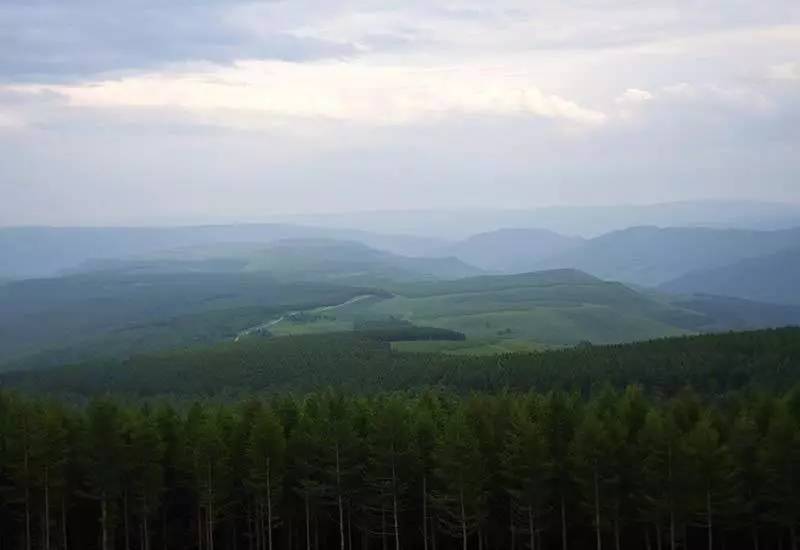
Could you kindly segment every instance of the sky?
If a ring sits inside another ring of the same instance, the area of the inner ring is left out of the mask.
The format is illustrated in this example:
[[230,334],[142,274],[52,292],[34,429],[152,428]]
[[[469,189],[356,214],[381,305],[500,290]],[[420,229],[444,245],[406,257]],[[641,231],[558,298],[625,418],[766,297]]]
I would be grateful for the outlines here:
[[232,0],[1,0],[0,5],[0,225],[81,225],[261,221],[278,214],[418,209],[532,208],[550,205],[638,204],[701,199],[738,199],[800,203],[800,3],[795,0],[541,0],[451,1],[429,0],[295,0],[260,2]]

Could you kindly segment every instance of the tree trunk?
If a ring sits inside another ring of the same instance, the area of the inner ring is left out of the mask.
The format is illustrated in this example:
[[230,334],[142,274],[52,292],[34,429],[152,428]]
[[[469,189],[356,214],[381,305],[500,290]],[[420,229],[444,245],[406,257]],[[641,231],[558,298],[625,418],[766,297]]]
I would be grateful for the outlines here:
[[615,546],[615,550],[621,550],[621,537],[620,522],[618,513],[614,520],[614,528]]
[[381,505],[381,550],[388,550],[386,535],[386,526],[385,511],[385,507],[383,503]]
[[31,528],[30,492],[29,482],[30,478],[29,467],[29,451],[26,440],[24,451],[24,463],[25,485],[25,493],[24,497],[25,503],[25,546],[26,550],[31,550],[32,545]]
[[311,550],[310,524],[309,496],[307,490],[304,496],[305,506],[306,532],[306,550]]
[[754,524],[752,527],[752,533],[753,549],[755,550],[759,550],[760,543],[759,538],[758,527]]
[[568,546],[567,534],[566,517],[566,508],[565,497],[562,491],[561,498],[561,517],[562,539],[562,550],[567,550]]
[[107,497],[105,491],[101,495],[101,532],[102,550],[110,550],[109,547],[107,508]]
[[197,515],[197,523],[198,545],[198,550],[203,550],[203,533],[205,528],[204,523],[202,517],[201,499],[198,494]]
[[214,550],[214,529],[213,490],[212,485],[213,481],[211,461],[208,461],[207,466],[207,508],[206,512],[207,518],[207,536],[206,534],[208,549],[210,550]]
[[596,538],[596,550],[602,550],[602,541],[600,523],[600,507],[599,486],[598,473],[596,467],[593,472],[594,492],[595,524]]
[[428,550],[428,523],[427,500],[427,479],[426,475],[423,475],[422,484],[422,499],[423,521],[423,550]]
[[460,507],[461,517],[462,539],[462,544],[463,550],[467,550],[468,548],[467,530],[466,523],[465,505],[464,503],[463,488],[460,491]]
[[144,550],[150,550],[150,539],[148,519],[146,511],[143,511],[142,522],[142,532],[143,544]]
[[509,496],[509,517],[508,515],[509,523],[510,549],[511,550],[516,550],[516,531],[514,513],[514,505],[513,498]]
[[646,525],[644,526],[645,538],[645,546],[646,550],[652,550],[652,545],[649,527]]
[[345,550],[344,525],[343,502],[342,498],[340,464],[340,451],[338,441],[335,448],[336,454],[336,472],[337,494],[339,520],[340,542],[340,550]]
[[61,524],[62,546],[62,550],[68,550],[68,531],[67,522],[66,501],[66,497],[62,495],[61,502]]
[[256,550],[263,550],[263,528],[262,524],[263,510],[263,505],[260,498],[259,500],[256,509],[255,515],[253,519],[254,525]]
[[272,511],[271,488],[271,479],[270,460],[268,457],[267,462],[267,523],[268,545],[268,550],[273,550],[273,543],[272,530],[273,522]]
[[661,528],[659,524],[654,525],[656,538],[656,549],[658,550],[662,550],[662,543]]
[[44,546],[46,550],[50,550],[50,515],[49,492],[49,471],[48,467],[45,467],[44,472],[44,520],[45,542]]
[[674,513],[671,509],[670,514],[670,546],[671,550],[676,550],[676,545],[675,522]]
[[393,517],[395,541],[395,550],[400,550],[399,523],[398,512],[397,491],[396,468],[394,458],[392,464],[392,473],[393,495]]
[[710,490],[707,490],[706,495],[707,521],[708,546],[708,550],[713,550],[713,521],[711,503],[711,495]]
[[530,540],[530,549],[535,550],[535,536],[536,532],[535,532],[533,516],[531,504],[528,507],[528,524]]
[[128,493],[126,489],[123,495],[123,524],[124,532],[125,550],[130,550],[129,518],[128,507]]
[[668,446],[668,472],[669,494],[670,520],[670,550],[676,550],[675,522],[674,513],[674,493],[672,483],[673,476],[672,467],[672,446],[670,442]]
[[798,550],[796,527],[793,525],[790,529],[790,536],[791,546],[792,550]]

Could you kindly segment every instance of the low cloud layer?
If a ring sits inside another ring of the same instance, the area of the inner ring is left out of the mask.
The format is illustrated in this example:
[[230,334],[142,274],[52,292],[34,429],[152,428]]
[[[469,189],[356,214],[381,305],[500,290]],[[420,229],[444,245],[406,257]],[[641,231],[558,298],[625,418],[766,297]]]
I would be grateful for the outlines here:
[[208,0],[198,2],[9,0],[0,9],[0,224],[49,223],[129,223],[263,219],[274,213],[401,208],[494,207],[658,201],[716,197],[800,202],[800,5],[793,1],[737,2],[714,0],[699,9],[695,2],[528,2],[324,2],[317,0],[262,2]]

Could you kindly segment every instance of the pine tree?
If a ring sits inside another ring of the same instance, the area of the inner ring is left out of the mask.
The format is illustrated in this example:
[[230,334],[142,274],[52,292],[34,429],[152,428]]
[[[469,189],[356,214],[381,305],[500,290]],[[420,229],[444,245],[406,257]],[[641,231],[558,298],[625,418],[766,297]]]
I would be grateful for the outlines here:
[[[257,496],[257,507],[258,513],[256,523],[259,527],[259,533],[266,531],[266,542],[262,546],[268,550],[273,550],[273,531],[277,523],[276,504],[281,498],[285,464],[286,441],[283,429],[278,418],[270,408],[264,408],[257,412],[253,420],[253,425],[247,449],[247,455],[249,466],[249,482]],[[257,540],[263,541],[265,537],[257,537]]]
[[89,406],[87,412],[87,438],[85,444],[87,445],[89,468],[89,484],[92,489],[93,497],[99,501],[100,507],[101,550],[111,550],[113,546],[113,505],[120,493],[123,479],[124,451],[122,421],[122,411],[114,401],[104,398],[93,401]]
[[687,465],[694,479],[695,497],[694,507],[704,519],[704,525],[706,529],[708,550],[714,550],[714,523],[716,515],[726,503],[726,491],[731,478],[731,464],[728,450],[724,445],[709,413],[704,411],[690,432],[685,435],[683,442],[683,451],[686,455]]
[[506,441],[502,456],[504,479],[504,485],[512,498],[517,512],[522,514],[527,531],[530,549],[535,550],[539,520],[548,501],[548,481],[551,475],[552,465],[544,430],[540,423],[533,419],[524,401],[516,405],[512,410],[511,424],[506,436]]
[[476,531],[485,512],[486,490],[485,482],[486,470],[484,459],[480,452],[476,435],[465,417],[463,409],[458,408],[448,419],[439,435],[435,452],[436,468],[437,477],[441,485],[441,492],[437,497],[438,503],[443,512],[442,521],[445,528],[460,539],[463,550],[467,550],[470,535]]

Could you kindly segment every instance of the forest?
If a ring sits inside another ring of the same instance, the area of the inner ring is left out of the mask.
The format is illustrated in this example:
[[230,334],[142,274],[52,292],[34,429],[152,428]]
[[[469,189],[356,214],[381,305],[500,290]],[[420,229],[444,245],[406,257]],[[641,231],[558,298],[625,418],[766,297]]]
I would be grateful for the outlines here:
[[0,393],[0,548],[136,550],[192,548],[200,550],[377,549],[632,549],[797,548],[797,527],[800,520],[800,387],[781,395],[747,392],[712,400],[686,389],[669,399],[652,399],[634,385],[618,391],[606,385],[587,398],[569,392],[476,394],[460,397],[444,392],[399,393],[359,396],[328,390],[299,397],[286,395],[224,403],[200,402],[178,405],[163,401],[141,404],[102,396],[81,407],[7,392]]
[[111,392],[131,397],[175,396],[184,399],[199,396],[239,398],[262,393],[304,393],[332,387],[362,394],[439,389],[462,394],[472,391],[493,392],[508,390],[517,392],[563,390],[587,394],[601,381],[619,389],[634,383],[651,395],[669,397],[688,385],[704,395],[717,396],[750,388],[778,392],[800,381],[800,327],[670,338],[632,344],[603,346],[586,344],[573,348],[530,353],[479,356],[396,352],[386,340],[413,336],[425,338],[434,328],[394,329],[286,337],[254,337],[207,347],[202,346],[154,354],[141,354],[123,362],[100,361],[0,374],[0,387],[45,393],[77,401]]

